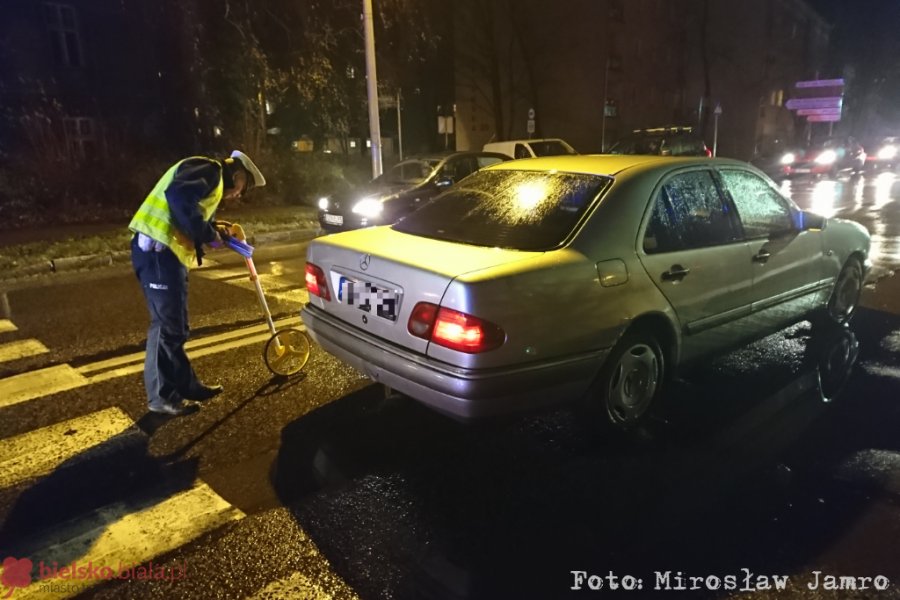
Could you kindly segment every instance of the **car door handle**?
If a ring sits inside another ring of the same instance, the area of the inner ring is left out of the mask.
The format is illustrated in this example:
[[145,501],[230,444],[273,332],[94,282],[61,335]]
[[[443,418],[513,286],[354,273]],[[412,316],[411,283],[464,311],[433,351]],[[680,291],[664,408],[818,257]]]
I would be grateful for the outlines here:
[[771,253],[764,249],[761,249],[757,254],[753,256],[752,261],[759,263],[766,263],[771,256]]
[[690,273],[690,268],[685,268],[678,264],[670,266],[670,269],[662,274],[662,279],[665,281],[673,281],[677,282],[682,280],[686,275]]

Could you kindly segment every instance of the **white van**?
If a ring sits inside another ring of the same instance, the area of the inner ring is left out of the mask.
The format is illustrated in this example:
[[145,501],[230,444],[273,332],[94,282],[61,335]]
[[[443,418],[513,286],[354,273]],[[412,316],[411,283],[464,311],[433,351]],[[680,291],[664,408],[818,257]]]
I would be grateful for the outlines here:
[[570,145],[560,138],[546,138],[544,139],[532,139],[491,142],[484,145],[483,151],[496,152],[515,158],[514,159],[571,154],[578,154]]

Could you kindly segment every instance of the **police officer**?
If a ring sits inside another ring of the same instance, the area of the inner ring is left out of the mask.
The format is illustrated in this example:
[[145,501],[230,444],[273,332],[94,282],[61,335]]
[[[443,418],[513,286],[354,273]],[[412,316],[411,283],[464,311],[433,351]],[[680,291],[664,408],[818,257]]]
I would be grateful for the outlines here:
[[147,336],[144,380],[150,412],[179,416],[189,410],[183,399],[202,401],[221,393],[222,385],[206,385],[198,379],[183,348],[189,334],[187,307],[188,269],[201,264],[205,245],[220,246],[223,239],[213,217],[222,199],[237,198],[252,188],[265,185],[265,178],[250,158],[236,149],[229,157],[221,160],[204,157],[190,157],[176,163],[160,179],[139,208],[128,227],[134,234],[131,246],[132,263],[150,312],[150,325]]

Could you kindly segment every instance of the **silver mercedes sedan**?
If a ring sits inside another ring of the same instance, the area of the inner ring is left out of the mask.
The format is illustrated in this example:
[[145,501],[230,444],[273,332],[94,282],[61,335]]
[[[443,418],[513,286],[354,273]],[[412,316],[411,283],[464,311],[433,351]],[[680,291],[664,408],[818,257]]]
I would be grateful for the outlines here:
[[663,391],[664,383],[679,366],[754,340],[805,318],[843,323],[853,315],[869,265],[870,234],[860,224],[801,211],[758,170],[746,163],[725,159],[598,155],[545,157],[499,164],[475,173],[396,224],[331,235],[313,240],[307,251],[306,284],[311,299],[301,316],[318,344],[372,379],[461,420],[505,413],[580,397],[615,424],[625,429],[641,424]]

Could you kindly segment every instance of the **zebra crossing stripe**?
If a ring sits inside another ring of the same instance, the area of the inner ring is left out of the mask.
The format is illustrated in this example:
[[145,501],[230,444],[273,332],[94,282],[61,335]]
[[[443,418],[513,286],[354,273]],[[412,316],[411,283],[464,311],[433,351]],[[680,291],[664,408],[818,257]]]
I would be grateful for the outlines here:
[[[96,574],[108,567],[107,573],[119,574],[187,544],[204,534],[245,516],[243,512],[232,506],[200,480],[192,488],[163,499],[147,499],[142,502],[125,501],[106,506],[31,539],[28,548],[18,549],[17,559],[29,558],[33,563],[36,577],[29,586],[15,589],[15,600],[42,598],[69,598],[105,581],[102,577],[77,579],[73,577],[41,578],[40,565],[77,566],[90,566]],[[187,564],[182,576],[204,577],[203,573],[191,573]]]
[[33,339],[25,339],[4,344],[0,344],[0,363],[16,360],[48,352],[48,350],[40,341]]
[[88,380],[67,364],[63,364],[17,375],[0,380],[0,409],[37,398],[80,387],[87,384]]
[[4,319],[0,319],[0,333],[12,332],[17,331],[18,328],[9,320]]
[[121,409],[113,407],[52,425],[10,438],[0,440],[0,489],[10,487],[28,479],[46,475],[68,460],[83,453],[131,427],[134,423]]
[[[143,370],[144,351],[129,355],[81,366],[76,369],[66,364],[33,371],[0,380],[0,409],[41,397],[140,372]],[[189,357],[193,359],[256,343],[263,343],[270,338],[266,324],[190,341],[186,346]],[[276,329],[292,326],[304,329],[298,316],[276,321]]]

